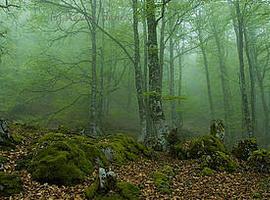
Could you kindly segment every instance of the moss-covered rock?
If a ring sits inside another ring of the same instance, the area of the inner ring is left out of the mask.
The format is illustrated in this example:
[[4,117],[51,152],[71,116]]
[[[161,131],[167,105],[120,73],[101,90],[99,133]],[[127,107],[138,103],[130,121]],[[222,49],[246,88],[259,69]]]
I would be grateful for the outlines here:
[[196,138],[192,139],[193,140],[186,141],[183,143],[178,144],[175,146],[175,150],[178,158],[183,159],[188,158],[197,159],[195,158],[200,158],[204,155],[208,155],[213,153],[214,152],[218,151],[222,152],[226,152],[225,146],[224,145],[219,139],[214,136],[210,135],[207,135]]
[[93,165],[89,159],[87,158],[85,153],[77,146],[72,144],[67,141],[60,141],[53,143],[42,149],[38,152],[36,156],[33,157],[28,169],[31,173],[33,178],[41,182],[45,182],[57,184],[63,184],[67,185],[78,182],[84,179],[86,174],[90,173],[93,169]]
[[268,151],[264,149],[259,149],[261,150],[254,151],[248,159],[248,161],[247,163],[250,169],[254,170],[254,171],[266,173],[270,173],[270,151]]
[[215,171],[212,169],[208,167],[205,167],[201,170],[200,175],[203,176],[208,176],[213,175]]
[[7,174],[3,172],[0,172],[0,196],[8,196],[22,192],[23,190],[22,182],[19,176],[10,174]]
[[99,188],[99,182],[97,178],[85,191],[85,195],[87,199],[96,200],[135,200],[139,199],[140,193],[140,191],[138,187],[130,183],[126,182],[117,182],[115,190],[109,193],[103,193],[103,191],[100,191]]
[[250,139],[243,140],[239,142],[237,146],[233,148],[232,153],[236,158],[246,161],[248,158],[254,151],[258,150],[258,145],[256,139],[257,138],[248,138]]
[[110,150],[112,162],[114,162],[118,164],[122,164],[130,160],[132,161],[137,159],[141,156],[149,156],[150,154],[150,150],[146,148],[146,147],[139,143],[133,138],[129,136],[127,136],[123,134],[117,134],[119,135],[112,136],[106,139],[100,141],[97,145],[99,148],[105,150],[105,149]]
[[118,182],[117,184],[117,188],[122,197],[127,200],[135,200],[139,199],[140,193],[140,191],[138,187],[128,182]]
[[236,170],[238,166],[236,162],[228,155],[223,152],[219,151],[217,151],[207,155],[202,156],[201,161],[201,165],[202,167],[206,167],[219,171],[226,171],[231,172]]
[[170,194],[171,192],[170,184],[172,179],[175,174],[172,167],[167,165],[160,170],[156,171],[152,174],[152,177],[155,185],[160,192]]

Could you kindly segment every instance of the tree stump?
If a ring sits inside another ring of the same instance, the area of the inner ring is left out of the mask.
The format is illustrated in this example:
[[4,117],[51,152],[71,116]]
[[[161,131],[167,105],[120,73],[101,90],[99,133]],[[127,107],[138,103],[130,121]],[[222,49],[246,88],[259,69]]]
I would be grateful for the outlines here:
[[107,173],[105,169],[100,167],[99,170],[99,190],[105,193],[109,192],[110,190],[114,190],[116,188],[117,178],[115,173],[109,169],[109,170]]

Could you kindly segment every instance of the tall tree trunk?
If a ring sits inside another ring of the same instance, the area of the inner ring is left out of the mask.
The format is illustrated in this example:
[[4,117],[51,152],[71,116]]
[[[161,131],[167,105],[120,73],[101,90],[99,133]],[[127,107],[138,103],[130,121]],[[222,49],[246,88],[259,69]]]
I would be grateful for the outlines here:
[[[173,36],[171,35],[169,39],[169,53],[170,57],[169,70],[169,88],[170,96],[175,96],[175,74],[174,57],[174,45]],[[177,120],[176,107],[176,103],[173,99],[170,103],[171,111],[171,117],[172,127],[175,128],[177,127]],[[173,18],[171,17],[169,21],[169,26],[171,30],[170,32],[172,32],[173,26]]]
[[133,8],[133,21],[134,41],[134,65],[135,79],[135,83],[137,94],[137,98],[139,110],[140,124],[140,135],[139,140],[144,141],[146,134],[146,124],[147,126],[146,119],[146,112],[144,98],[143,83],[143,79],[142,72],[140,64],[140,45],[138,27],[138,4],[137,0],[133,0],[132,2]]
[[144,14],[142,22],[143,26],[143,53],[144,57],[143,64],[144,78],[143,82],[144,80],[144,91],[147,92],[148,90],[148,61],[147,44],[147,28],[146,15],[147,17],[146,13],[145,0],[144,1]]
[[253,137],[254,134],[253,131],[252,123],[250,113],[248,99],[246,81],[245,73],[244,56],[244,29],[243,30],[244,26],[243,16],[240,9],[239,0],[234,1],[235,4],[236,22],[234,26],[235,31],[237,40],[237,45],[239,61],[240,84],[240,86],[242,101],[243,119],[245,123],[245,128],[249,137]]
[[98,135],[99,133],[97,122],[97,74],[96,70],[97,58],[96,36],[96,27],[95,23],[97,23],[96,16],[96,0],[92,0],[91,4],[92,18],[93,23],[92,24],[91,28],[91,32],[92,52],[92,69],[91,76],[92,74],[91,89],[91,95],[90,112],[90,116],[91,120],[90,125],[90,131],[92,135]]
[[148,37],[148,55],[149,63],[148,61],[149,75],[149,108],[152,125],[153,128],[151,133],[147,133],[146,142],[147,143],[160,145],[161,148],[165,148],[166,144],[166,140],[165,138],[168,132],[168,128],[165,121],[165,116],[163,111],[162,102],[162,90],[161,86],[162,78],[162,71],[160,65],[158,53],[157,32],[157,26],[155,6],[155,0],[146,0],[147,12]]
[[[255,73],[254,69],[257,64],[256,62],[255,55],[255,51],[254,46],[255,38],[253,38],[250,31],[248,33],[248,29],[246,28],[244,28],[244,35],[245,43],[246,55],[248,60],[249,70],[250,88],[250,96],[251,114],[252,132],[255,133],[256,121],[256,99],[255,80]],[[251,37],[253,40],[252,42],[248,41],[250,40]]]
[[165,40],[164,42],[165,35],[165,31],[166,21],[164,15],[162,19],[161,19],[160,36],[160,46],[159,53],[160,59],[159,63],[161,74],[161,80],[160,78],[161,83],[160,84],[162,89],[163,82],[163,78],[164,72],[163,73],[164,65],[164,61],[165,45]]
[[[178,96],[181,97],[182,95],[182,85],[183,69],[182,58],[181,53],[179,50],[178,65],[179,69],[178,86]],[[178,121],[177,123],[179,128],[182,128],[183,126],[183,119],[182,108],[181,110],[182,104],[181,99],[179,99],[178,102],[178,109],[179,107],[177,121]]]
[[202,53],[204,66],[205,70],[206,79],[207,89],[208,98],[210,111],[210,115],[211,119],[213,119],[215,118],[214,111],[214,107],[212,95],[211,84],[210,79],[209,68],[207,56],[206,51],[204,44],[202,33],[201,27],[198,26],[198,35],[199,39],[200,47]]
[[227,133],[228,137],[226,137],[231,139],[232,135],[231,134],[231,117],[232,113],[231,98],[231,93],[228,78],[228,73],[227,68],[225,64],[224,52],[224,48],[221,42],[221,39],[218,32],[216,31],[217,29],[215,24],[213,24],[212,30],[213,30],[215,41],[217,47],[218,53],[219,66],[220,70],[221,83],[223,95],[224,114],[226,127],[226,135]]

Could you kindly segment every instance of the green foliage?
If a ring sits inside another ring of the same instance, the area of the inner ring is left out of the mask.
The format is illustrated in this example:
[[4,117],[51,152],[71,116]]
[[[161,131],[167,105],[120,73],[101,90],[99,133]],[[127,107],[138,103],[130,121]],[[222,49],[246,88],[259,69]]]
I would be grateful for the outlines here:
[[231,172],[236,170],[238,166],[236,162],[228,155],[223,152],[217,151],[210,154],[202,156],[201,161],[201,165],[202,167],[206,167],[219,171],[226,171]]
[[0,172],[0,196],[8,196],[22,192],[23,190],[22,182],[19,176],[10,174],[7,174],[3,172]]
[[167,165],[160,170],[156,171],[152,174],[152,177],[155,185],[160,192],[170,194],[171,192],[170,186],[172,177],[175,175],[175,174],[172,167]]
[[258,172],[269,173],[270,171],[270,151],[268,151],[264,149],[261,149],[254,151],[248,159],[247,165],[253,170]]
[[194,159],[202,157],[204,155],[209,155],[217,151],[224,152],[226,152],[225,146],[224,145],[219,139],[214,136],[210,135],[204,135],[206,136],[199,137],[176,145],[175,148],[176,153],[177,157],[181,159],[190,158]]
[[140,191],[138,187],[128,182],[118,182],[117,184],[117,188],[119,191],[122,197],[127,200],[135,200],[139,199],[140,193]]
[[237,146],[233,148],[232,153],[235,157],[239,159],[244,160],[246,161],[248,158],[252,153],[254,151],[258,150],[258,145],[256,139],[257,138],[248,138],[250,139],[243,140],[239,142]]
[[266,177],[268,178],[264,178],[259,184],[260,189],[264,191],[265,192],[270,193],[270,177]]
[[204,167],[201,172],[200,175],[203,176],[209,176],[214,174],[214,170],[208,167]]

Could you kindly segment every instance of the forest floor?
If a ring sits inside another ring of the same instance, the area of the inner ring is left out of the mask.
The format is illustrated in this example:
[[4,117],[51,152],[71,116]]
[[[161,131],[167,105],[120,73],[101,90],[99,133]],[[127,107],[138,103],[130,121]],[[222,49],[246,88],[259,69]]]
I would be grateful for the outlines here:
[[[130,162],[125,165],[119,166],[114,166],[113,169],[117,174],[119,179],[133,183],[141,188],[141,199],[151,199],[155,200],[160,199],[241,199],[256,199],[258,192],[260,195],[259,199],[270,199],[270,193],[263,190],[260,185],[262,180],[270,176],[268,175],[244,171],[240,171],[232,173],[224,172],[215,172],[214,174],[207,176],[201,176],[198,162],[195,160],[182,160],[174,159],[164,153],[159,153],[155,159],[149,159],[143,158],[137,161]],[[9,197],[6,198],[0,197],[1,200],[10,199],[8,200],[19,199],[35,200],[42,199],[50,200],[57,199],[77,199],[75,200],[85,199],[84,191],[93,181],[93,177],[96,175],[89,176],[89,178],[82,183],[74,186],[61,186],[42,184],[32,180],[30,175],[27,171],[23,170],[18,172],[23,180],[24,193]],[[28,154],[32,150],[29,148],[32,141],[40,135],[34,134],[26,140],[20,145],[16,146],[16,149],[12,151],[0,151],[0,155],[8,157],[8,161],[4,166],[4,171],[10,173],[15,171],[16,160]],[[170,187],[172,192],[171,194],[164,194],[159,192],[151,178],[151,174],[152,172],[161,168],[166,165],[172,166],[175,170],[175,176],[172,178]]]

